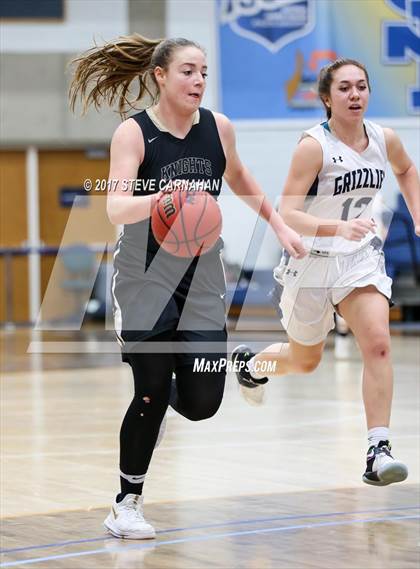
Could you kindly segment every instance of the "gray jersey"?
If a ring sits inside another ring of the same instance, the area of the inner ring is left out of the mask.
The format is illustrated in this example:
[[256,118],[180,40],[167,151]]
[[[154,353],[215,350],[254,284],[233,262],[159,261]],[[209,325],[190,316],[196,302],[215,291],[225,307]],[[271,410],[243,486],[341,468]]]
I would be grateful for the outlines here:
[[[326,122],[318,125],[304,132],[302,138],[310,136],[316,139],[321,145],[323,154],[323,164],[318,176],[310,190],[305,205],[305,211],[316,217],[334,220],[369,219],[373,218],[373,200],[383,184],[387,159],[386,145],[382,127],[370,121],[365,120],[364,124],[369,141],[368,147],[361,153],[354,150],[340,140],[330,131]],[[374,234],[370,233],[360,242],[347,240],[341,237],[321,237],[305,236],[303,240],[306,248],[322,251],[331,254],[344,254],[353,252],[362,247],[373,238]]]

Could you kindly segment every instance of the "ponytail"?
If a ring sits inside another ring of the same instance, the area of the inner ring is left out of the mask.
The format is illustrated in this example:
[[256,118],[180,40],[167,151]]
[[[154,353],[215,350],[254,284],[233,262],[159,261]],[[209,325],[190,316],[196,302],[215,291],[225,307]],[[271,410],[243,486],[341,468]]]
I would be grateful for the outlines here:
[[[182,47],[195,46],[204,52],[203,48],[194,42],[181,38],[162,40],[152,40],[137,34],[122,37],[115,41],[91,49],[72,61],[76,67],[69,94],[71,108],[74,112],[77,99],[81,98],[83,106],[83,115],[92,103],[97,110],[105,103],[112,106],[117,102],[120,115],[124,117],[128,109],[132,109],[137,102],[141,100],[147,92],[155,101],[159,93],[153,72],[156,67],[168,68],[174,50]],[[139,83],[137,96],[129,101],[130,85],[137,79]]]

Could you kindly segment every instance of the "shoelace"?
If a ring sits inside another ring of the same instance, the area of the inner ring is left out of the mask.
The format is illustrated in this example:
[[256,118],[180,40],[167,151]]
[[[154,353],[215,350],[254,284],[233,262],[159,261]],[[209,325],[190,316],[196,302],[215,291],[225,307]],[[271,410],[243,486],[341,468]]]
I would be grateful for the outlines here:
[[391,453],[391,446],[385,445],[375,449],[375,454],[383,453],[392,458]]
[[377,446],[372,446],[369,450],[367,455],[367,459],[370,459],[377,456],[381,454],[388,456],[391,458],[393,458],[391,454],[391,446],[390,444],[386,445],[384,444],[379,447]]
[[393,460],[393,458],[390,452],[390,447],[383,445],[384,446],[374,448],[374,453],[375,459],[377,462],[377,464],[381,464],[386,463]]
[[135,499],[129,499],[124,505],[120,507],[125,510],[127,514],[138,518],[139,516],[142,520],[143,518],[143,513],[141,505],[141,502],[139,502]]

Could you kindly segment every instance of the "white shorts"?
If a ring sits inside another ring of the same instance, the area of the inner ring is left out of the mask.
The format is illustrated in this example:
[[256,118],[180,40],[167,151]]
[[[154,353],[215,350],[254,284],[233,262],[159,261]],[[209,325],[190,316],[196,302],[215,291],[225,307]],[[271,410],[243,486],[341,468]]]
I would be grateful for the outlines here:
[[325,340],[330,330],[334,329],[334,311],[336,306],[355,289],[372,285],[387,298],[391,298],[392,279],[386,275],[383,252],[369,244],[352,254],[324,257],[311,254],[301,260],[283,258],[279,266],[274,269],[274,279],[283,287],[279,305],[282,316],[281,321],[290,339],[304,345],[315,345]]

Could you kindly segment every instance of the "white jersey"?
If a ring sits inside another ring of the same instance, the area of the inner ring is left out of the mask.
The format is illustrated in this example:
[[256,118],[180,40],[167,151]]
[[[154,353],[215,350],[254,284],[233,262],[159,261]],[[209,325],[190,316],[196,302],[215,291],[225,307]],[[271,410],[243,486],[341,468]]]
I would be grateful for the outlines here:
[[[302,138],[309,136],[314,138],[321,144],[323,155],[323,164],[317,178],[309,191],[305,204],[305,212],[320,218],[336,220],[367,219],[374,218],[373,207],[374,197],[381,188],[384,180],[387,157],[385,138],[382,127],[365,119],[364,124],[369,141],[368,147],[361,153],[357,152],[340,140],[330,131],[326,122],[309,129],[303,133]],[[308,250],[313,250],[326,254],[345,254],[353,252],[362,247],[373,238],[374,234],[369,232],[361,242],[347,240],[342,237],[324,237],[304,236],[303,241]]]

